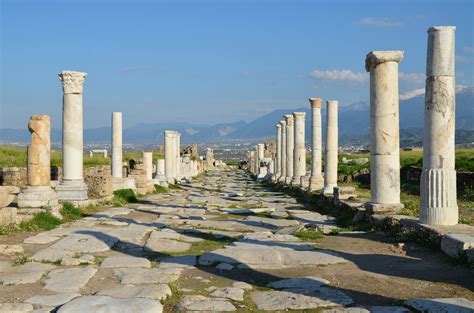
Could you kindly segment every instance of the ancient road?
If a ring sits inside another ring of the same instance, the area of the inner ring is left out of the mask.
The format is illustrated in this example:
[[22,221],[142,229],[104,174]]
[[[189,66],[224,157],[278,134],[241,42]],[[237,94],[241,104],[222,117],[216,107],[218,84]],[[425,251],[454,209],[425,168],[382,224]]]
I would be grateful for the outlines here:
[[[259,310],[320,309],[330,312],[409,312],[435,306],[449,312],[469,312],[474,300],[474,278],[466,265],[453,263],[443,253],[413,244],[399,244],[383,233],[333,232],[337,227],[334,218],[317,213],[317,208],[306,207],[290,197],[255,184],[244,172],[227,169],[209,172],[191,184],[165,193],[146,196],[140,203],[121,208],[110,208],[94,215],[47,232],[1,237],[0,244],[22,245],[29,262],[14,266],[17,255],[0,254],[0,312],[49,312],[59,308],[56,312],[130,312],[225,311],[254,312]],[[315,232],[305,231],[304,224],[316,226],[328,235],[314,237]],[[452,298],[445,300],[414,300],[422,298]]]

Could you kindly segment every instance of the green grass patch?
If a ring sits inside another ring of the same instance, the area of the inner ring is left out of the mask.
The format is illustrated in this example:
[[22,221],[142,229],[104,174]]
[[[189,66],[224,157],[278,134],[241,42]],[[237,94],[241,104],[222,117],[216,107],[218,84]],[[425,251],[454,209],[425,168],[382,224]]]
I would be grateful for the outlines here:
[[61,207],[60,212],[63,217],[63,222],[68,222],[77,220],[83,217],[84,216],[80,208],[74,206],[73,204],[69,203],[64,203],[62,209]]
[[300,230],[295,233],[295,236],[305,241],[314,241],[312,240],[320,239],[324,237],[324,235],[320,230],[316,229],[305,229],[305,228]]
[[23,256],[21,257],[16,259],[13,264],[14,266],[18,266],[23,265],[29,262],[30,262],[30,261],[27,256]]
[[129,203],[135,203],[139,202],[137,197],[132,189],[120,189],[113,192],[114,196],[114,197],[113,201],[122,205]]
[[60,219],[54,216],[49,212],[40,212],[35,214],[33,218],[29,221],[20,223],[19,228],[25,231],[33,231],[50,230],[55,228],[63,222]]
[[168,187],[170,189],[177,190],[181,190],[183,189],[179,186],[175,184],[169,184]]
[[166,187],[155,184],[154,187],[154,194],[158,194],[165,193],[168,191]]

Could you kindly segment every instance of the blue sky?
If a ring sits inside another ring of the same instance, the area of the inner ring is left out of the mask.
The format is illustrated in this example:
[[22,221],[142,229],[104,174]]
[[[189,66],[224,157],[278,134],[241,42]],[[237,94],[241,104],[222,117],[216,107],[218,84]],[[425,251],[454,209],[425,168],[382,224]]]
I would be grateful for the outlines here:
[[31,114],[51,114],[53,127],[61,127],[62,91],[57,75],[62,69],[88,72],[84,90],[84,128],[109,126],[111,111],[123,111],[125,127],[138,123],[185,122],[209,124],[252,119],[275,109],[309,106],[307,98],[339,99],[342,106],[368,99],[368,77],[364,69],[365,54],[372,50],[405,50],[405,58],[400,65],[400,92],[403,98],[418,93],[424,86],[427,28],[436,25],[456,25],[456,68],[458,85],[472,86],[474,71],[474,1],[305,1],[301,0],[275,1],[218,0],[158,1],[46,1],[0,0],[1,9],[0,127],[24,128]]

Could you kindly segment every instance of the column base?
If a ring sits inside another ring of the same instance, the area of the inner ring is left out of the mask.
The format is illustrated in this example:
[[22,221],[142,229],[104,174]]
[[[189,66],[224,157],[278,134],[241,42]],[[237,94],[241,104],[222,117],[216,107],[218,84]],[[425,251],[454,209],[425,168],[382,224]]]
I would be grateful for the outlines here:
[[292,177],[287,176],[286,178],[285,176],[284,182],[286,185],[290,185],[292,180]]
[[82,201],[88,199],[87,192],[88,188],[86,184],[81,180],[63,180],[60,185],[56,189],[59,200],[66,201]]
[[290,186],[299,187],[301,184],[301,179],[302,177],[293,176],[290,184],[292,185]]
[[338,186],[334,184],[330,184],[332,185],[327,185],[322,189],[321,190],[321,194],[325,196],[332,196],[334,192],[334,187]]
[[367,202],[366,205],[366,213],[371,215],[386,214],[395,214],[399,212],[400,210],[404,208],[404,205],[400,203],[389,204],[379,203]]
[[307,189],[309,187],[310,181],[309,182],[310,178],[309,176],[302,176],[300,179],[300,187],[304,189]]
[[308,191],[311,192],[317,191],[322,189],[324,186],[324,178],[321,176],[311,176],[309,180],[309,184]]
[[58,200],[58,196],[56,192],[49,186],[27,186],[18,196],[18,213],[21,214],[33,215],[34,214],[43,211],[49,211],[55,216],[59,218],[63,217],[59,212],[60,206]]

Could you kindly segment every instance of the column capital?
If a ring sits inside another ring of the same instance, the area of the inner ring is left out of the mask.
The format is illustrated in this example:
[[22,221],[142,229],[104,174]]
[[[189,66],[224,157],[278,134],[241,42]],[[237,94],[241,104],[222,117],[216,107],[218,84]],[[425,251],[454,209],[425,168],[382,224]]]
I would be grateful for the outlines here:
[[294,119],[304,119],[306,115],[306,113],[304,112],[293,112],[293,115]]
[[87,77],[87,73],[71,71],[62,71],[62,72],[58,74],[60,80],[62,84],[64,94],[82,94],[83,90],[83,85],[85,78],[86,75]]
[[317,108],[321,108],[322,104],[322,101],[324,101],[320,98],[309,98],[310,103],[312,108],[316,107]]
[[429,33],[437,31],[453,31],[453,33],[456,29],[456,26],[431,26],[433,27],[429,27],[427,31]]
[[398,63],[403,59],[404,55],[404,51],[372,51],[367,54],[365,62],[365,67],[367,72],[370,72],[373,67],[374,69],[377,65],[388,62],[396,62]]
[[282,127],[281,123],[276,124],[275,126],[277,129]]
[[288,115],[284,115],[285,120],[287,125],[291,124],[293,122],[293,118],[294,119],[292,114],[286,114]]
[[281,122],[280,120],[281,129],[282,127],[282,132],[286,132],[286,121],[282,120]]

